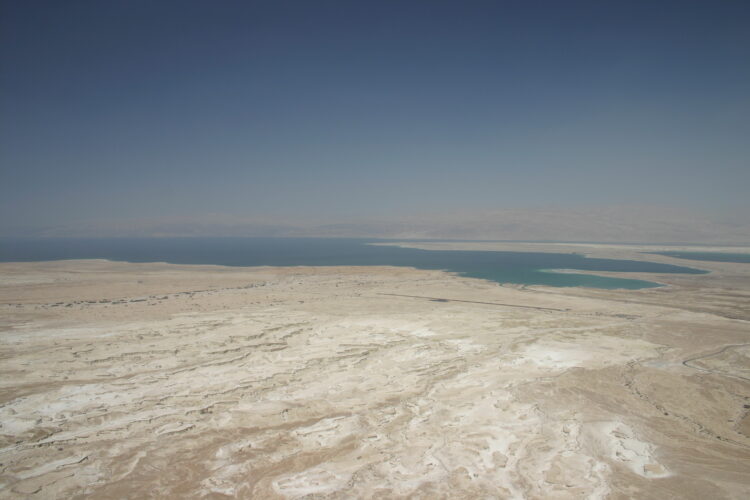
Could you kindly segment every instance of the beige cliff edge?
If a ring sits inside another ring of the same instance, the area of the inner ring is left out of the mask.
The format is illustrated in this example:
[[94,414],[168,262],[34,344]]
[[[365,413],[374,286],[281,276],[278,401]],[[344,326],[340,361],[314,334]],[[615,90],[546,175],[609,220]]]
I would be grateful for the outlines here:
[[[246,268],[121,263],[98,260],[0,264],[0,498],[530,498],[745,499],[750,491],[750,264],[699,262],[649,255],[649,260],[710,270],[704,275],[603,274],[647,279],[670,286],[632,291],[510,286],[433,271],[394,267]],[[597,257],[644,258],[634,246],[549,247],[547,251],[580,251]],[[522,245],[486,244],[486,249],[530,250]]]

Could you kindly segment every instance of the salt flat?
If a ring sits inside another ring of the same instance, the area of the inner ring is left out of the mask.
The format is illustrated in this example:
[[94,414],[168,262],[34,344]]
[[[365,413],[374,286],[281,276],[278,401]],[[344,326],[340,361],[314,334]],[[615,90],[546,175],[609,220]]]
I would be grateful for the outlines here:
[[[643,275],[671,286],[634,291],[505,286],[438,272],[389,267],[249,268],[119,263],[95,260],[0,264],[0,463],[0,498],[654,498],[748,498],[750,490],[750,265],[702,262],[694,266],[713,271],[707,275]],[[597,255],[633,258],[633,248],[590,248]],[[648,260],[675,263],[670,257],[648,255]]]

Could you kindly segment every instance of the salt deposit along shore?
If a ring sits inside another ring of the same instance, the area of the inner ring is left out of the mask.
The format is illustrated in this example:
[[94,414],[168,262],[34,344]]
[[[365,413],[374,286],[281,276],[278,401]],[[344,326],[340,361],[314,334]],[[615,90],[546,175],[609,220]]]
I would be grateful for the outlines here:
[[[640,275],[600,273],[659,281],[671,286],[633,291],[507,286],[438,272],[391,267],[251,268],[122,263],[93,260],[0,264],[0,498],[534,498],[745,499],[750,492],[750,264],[700,262],[686,264],[713,271],[705,275]],[[687,261],[648,255],[648,260],[685,265]],[[593,248],[594,256],[631,251]]]

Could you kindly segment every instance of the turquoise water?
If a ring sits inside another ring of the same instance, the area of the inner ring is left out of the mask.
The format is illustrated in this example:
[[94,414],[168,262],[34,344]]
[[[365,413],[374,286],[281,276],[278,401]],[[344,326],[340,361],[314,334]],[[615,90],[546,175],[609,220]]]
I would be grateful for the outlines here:
[[727,262],[738,263],[750,263],[750,254],[746,253],[703,252],[694,252],[670,251],[665,252],[649,252],[653,254],[668,256],[681,259],[701,261]]
[[103,259],[132,262],[166,262],[178,264],[208,264],[234,266],[357,266],[384,265],[446,270],[465,276],[505,283],[567,287],[579,286],[609,289],[636,289],[660,286],[654,282],[582,274],[549,272],[550,269],[570,269],[574,270],[700,274],[706,271],[684,267],[650,262],[588,258],[579,254],[518,252],[425,250],[368,244],[377,240],[301,238],[142,238],[72,239],[0,239],[0,261],[37,261],[71,259]]

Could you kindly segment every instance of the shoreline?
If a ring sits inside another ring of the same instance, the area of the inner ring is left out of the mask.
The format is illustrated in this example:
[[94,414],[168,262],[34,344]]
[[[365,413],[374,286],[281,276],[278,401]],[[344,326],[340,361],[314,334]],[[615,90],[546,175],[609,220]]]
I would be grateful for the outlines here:
[[[652,280],[637,278],[631,282],[619,281],[632,279],[635,272],[682,273],[689,274],[702,272],[700,267],[687,267],[693,263],[677,262],[661,256],[647,257],[619,252],[614,255],[605,255],[612,260],[630,260],[630,263],[602,262],[598,266],[631,271],[618,276],[601,273],[538,273],[540,269],[583,267],[582,271],[589,271],[597,265],[585,261],[587,257],[601,257],[601,252],[612,253],[612,249],[598,250],[596,255],[583,255],[578,247],[574,253],[569,248],[552,245],[494,244],[475,242],[460,243],[452,242],[413,243],[393,242],[386,244],[351,239],[340,245],[333,240],[315,239],[309,245],[298,240],[290,245],[279,238],[260,238],[257,243],[231,244],[227,241],[198,239],[198,243],[187,245],[172,240],[162,243],[140,241],[121,246],[112,240],[100,240],[91,247],[85,240],[73,239],[65,244],[22,244],[7,250],[2,257],[8,260],[16,256],[17,261],[44,260],[59,257],[96,256],[123,262],[170,262],[195,265],[220,265],[245,268],[249,265],[289,267],[356,265],[379,266],[401,266],[419,269],[440,269],[501,283],[516,283],[520,285],[600,287],[607,289],[635,289],[660,285]],[[481,250],[513,251],[519,255],[486,256]],[[443,250],[436,254],[426,256],[417,250]],[[471,254],[453,253],[445,250],[469,250]],[[544,253],[557,255],[545,258]]]

